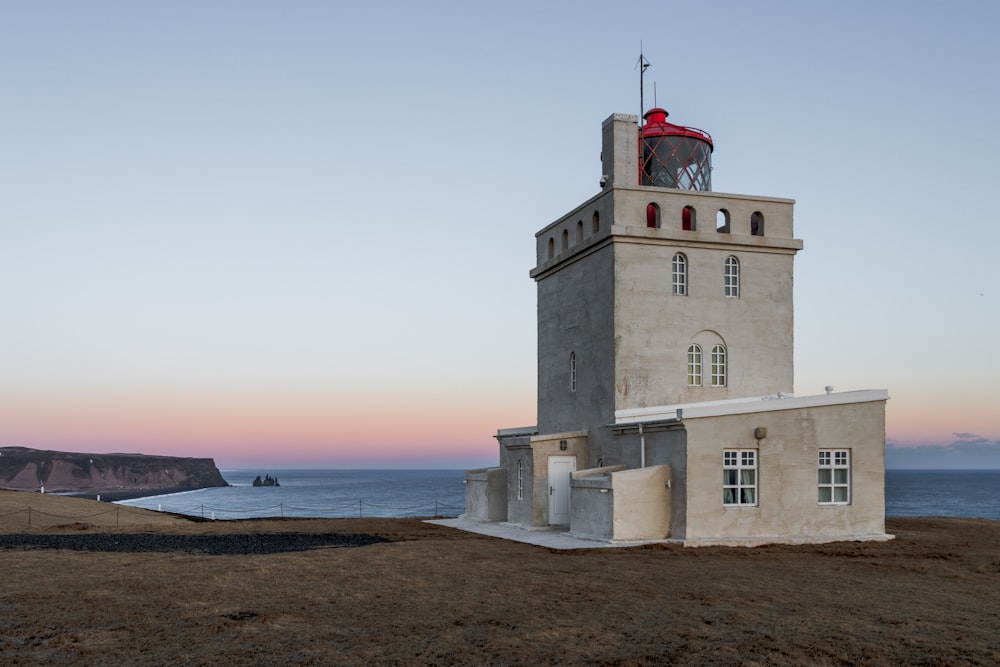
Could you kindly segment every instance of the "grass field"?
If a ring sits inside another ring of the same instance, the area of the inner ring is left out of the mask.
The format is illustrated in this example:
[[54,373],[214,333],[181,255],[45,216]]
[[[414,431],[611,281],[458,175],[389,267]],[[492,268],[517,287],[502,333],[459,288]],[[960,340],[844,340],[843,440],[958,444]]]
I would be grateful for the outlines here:
[[[363,533],[391,540],[369,546],[259,555],[220,556],[186,552],[158,553],[83,552],[60,549],[0,548],[0,665],[213,665],[228,664],[337,665],[580,664],[613,665],[1000,665],[1000,523],[983,520],[920,518],[887,521],[895,540],[881,543],[686,549],[670,545],[563,552],[471,534],[410,519],[332,519],[195,522],[172,516],[78,499],[0,491],[0,534],[77,534],[230,535],[286,533]],[[22,509],[32,506],[32,526]]]

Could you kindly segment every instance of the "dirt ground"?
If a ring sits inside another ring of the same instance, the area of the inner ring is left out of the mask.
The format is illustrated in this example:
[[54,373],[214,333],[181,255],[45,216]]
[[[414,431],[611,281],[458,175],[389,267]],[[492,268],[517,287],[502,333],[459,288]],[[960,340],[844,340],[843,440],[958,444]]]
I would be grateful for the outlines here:
[[[368,665],[920,665],[1000,665],[1000,521],[926,518],[888,520],[886,528],[898,538],[889,542],[743,548],[687,548],[664,546],[562,552],[465,533],[412,519],[274,520],[200,522],[84,500],[0,492],[0,534],[178,534],[363,533],[392,540],[367,546],[259,555],[91,552],[15,547],[0,550],[0,665]],[[26,495],[33,504],[32,525],[27,526]]]

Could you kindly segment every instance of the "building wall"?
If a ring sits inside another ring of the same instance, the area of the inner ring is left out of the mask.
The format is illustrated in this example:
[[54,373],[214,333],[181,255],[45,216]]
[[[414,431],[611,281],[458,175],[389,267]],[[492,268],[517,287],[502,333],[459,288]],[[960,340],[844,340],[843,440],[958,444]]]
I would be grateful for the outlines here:
[[[623,409],[789,392],[793,389],[793,317],[792,282],[794,254],[801,243],[791,238],[791,203],[787,201],[649,188],[642,191],[615,192],[616,213],[613,231],[615,254],[615,408]],[[718,208],[731,209],[731,227],[736,228],[735,218],[759,209],[772,224],[765,228],[787,237],[751,236],[748,222],[743,232],[717,233],[713,216]],[[717,343],[726,347],[728,376],[724,387],[711,385],[711,350]],[[703,354],[701,387],[687,386],[687,349],[693,342],[701,345]],[[724,263],[729,256],[737,257],[740,267],[740,296],[727,298],[724,291]],[[678,252],[687,259],[687,295],[672,294],[672,259]],[[709,216],[705,227],[690,231],[680,229],[683,206],[697,206]],[[652,201],[661,207],[661,228],[645,228],[645,208]]]
[[[580,468],[595,467],[611,438],[605,427],[614,419],[613,387],[609,380],[613,376],[614,340],[612,315],[614,302],[612,248],[605,244],[541,277],[537,286],[538,430],[542,434],[584,430],[591,436],[590,451],[592,459],[580,462]],[[575,354],[576,390],[571,387],[571,354]]]
[[635,186],[639,184],[639,158],[638,115],[616,113],[608,117],[602,124],[602,147],[601,154],[603,187],[610,188],[616,186]]
[[670,466],[657,466],[628,470],[621,466],[610,466],[574,473],[572,481],[572,501],[570,534],[577,537],[607,541],[661,540],[670,536],[671,488],[667,485],[672,476]]
[[[668,429],[648,428],[644,434],[646,466],[667,466],[671,469],[670,518],[671,534],[684,534],[687,517],[687,432],[682,427]],[[640,439],[636,429],[631,429],[616,436],[625,463],[631,468],[639,468],[639,458]]]
[[[538,362],[538,426],[541,433],[580,429],[590,433],[590,467],[627,461],[606,427],[614,410],[792,391],[794,332],[792,292],[793,259],[802,242],[793,238],[791,200],[666,189],[627,187],[620,176],[611,187],[536,234],[538,265],[530,272],[537,282]],[[694,342],[703,347],[703,385],[687,386],[687,348]],[[688,261],[688,295],[672,294],[672,257],[680,251]],[[731,254],[740,260],[740,297],[727,297],[724,292],[724,262]],[[727,380],[725,386],[711,385],[711,351],[719,343],[727,350]],[[646,228],[646,206],[652,202],[660,208],[660,228]],[[696,230],[681,229],[683,208],[695,208]],[[751,235],[750,218],[756,211],[764,217],[764,236]],[[570,391],[570,353],[576,353],[577,390]],[[717,211],[727,211],[729,223],[725,234],[716,230]]]
[[671,527],[670,522],[672,489],[666,485],[672,476],[670,465],[660,465],[611,473],[614,508],[612,540],[625,541],[664,539],[671,536]]
[[[535,483],[533,452],[527,438],[522,438],[517,441],[508,443],[502,448],[506,450],[507,488],[507,522],[525,525],[532,525],[534,513],[533,502]],[[521,467],[522,483],[521,495],[518,494],[518,469],[519,463]]]
[[575,472],[571,477],[571,503],[570,536],[609,542],[613,537],[614,515],[614,497],[612,493],[611,472],[624,469],[624,466],[607,466]]
[[507,477],[507,470],[503,467],[471,470],[466,472],[466,486],[465,511],[464,516],[483,521],[505,521],[507,517],[507,497],[506,493]]
[[[878,539],[885,536],[884,515],[884,486],[885,400],[712,417],[684,419],[688,442],[687,471],[687,516],[683,534],[674,527],[673,536],[695,544],[818,541],[841,539]],[[758,507],[723,507],[723,453],[724,449],[756,449],[758,458],[757,483]],[[851,501],[849,505],[822,505],[818,504],[817,459],[819,449],[849,449],[851,453]],[[758,441],[754,437],[755,427],[767,428],[766,437]]]

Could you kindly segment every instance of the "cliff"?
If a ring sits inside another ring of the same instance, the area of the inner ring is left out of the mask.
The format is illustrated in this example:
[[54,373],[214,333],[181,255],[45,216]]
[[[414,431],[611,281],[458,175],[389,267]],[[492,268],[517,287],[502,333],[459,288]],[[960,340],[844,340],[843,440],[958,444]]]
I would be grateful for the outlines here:
[[0,447],[0,488],[18,490],[38,490],[43,486],[46,492],[152,491],[167,492],[190,490],[209,487],[228,486],[212,459],[131,454],[88,454],[38,450],[21,447]]

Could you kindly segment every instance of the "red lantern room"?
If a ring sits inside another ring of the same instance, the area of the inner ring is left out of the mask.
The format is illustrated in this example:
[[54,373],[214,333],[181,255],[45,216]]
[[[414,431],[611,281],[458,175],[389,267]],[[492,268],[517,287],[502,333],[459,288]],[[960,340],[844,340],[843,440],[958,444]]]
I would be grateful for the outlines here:
[[653,108],[644,114],[644,124],[640,132],[640,185],[704,191],[711,191],[711,155],[714,147],[711,135],[699,129],[675,125],[666,121],[669,112],[661,108]]

